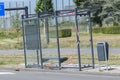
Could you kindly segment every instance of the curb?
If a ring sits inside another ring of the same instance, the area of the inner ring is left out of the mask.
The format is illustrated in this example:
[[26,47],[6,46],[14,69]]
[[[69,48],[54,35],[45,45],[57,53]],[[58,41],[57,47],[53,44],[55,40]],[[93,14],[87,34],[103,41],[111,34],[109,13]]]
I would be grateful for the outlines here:
[[45,69],[35,68],[10,68],[0,67],[0,70],[5,70],[16,71],[20,72],[18,71],[23,71],[36,72],[50,72],[54,73],[52,72],[57,73],[64,73],[68,74],[66,73],[73,74],[80,74],[93,75],[107,76],[119,76],[120,78],[120,73],[114,73],[107,71],[109,72],[98,72],[86,71],[82,70],[84,71],[72,71],[58,70]]
[[82,71],[71,71],[57,70],[53,70],[47,69],[43,69],[29,68],[26,68],[18,70],[21,71],[29,71],[42,72],[50,72],[54,73],[52,72],[56,73],[54,72],[59,73],[63,73],[76,74],[83,74],[90,75],[94,75],[107,76],[119,76],[120,78],[120,73],[116,73],[108,72],[96,72]]

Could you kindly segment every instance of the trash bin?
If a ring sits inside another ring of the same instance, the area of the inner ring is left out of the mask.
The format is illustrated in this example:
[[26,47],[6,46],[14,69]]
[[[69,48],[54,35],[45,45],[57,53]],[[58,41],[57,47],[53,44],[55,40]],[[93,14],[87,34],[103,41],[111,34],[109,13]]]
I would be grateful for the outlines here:
[[98,44],[97,42],[97,47],[98,59],[100,61],[108,61],[109,48],[109,44],[106,42],[99,42]]

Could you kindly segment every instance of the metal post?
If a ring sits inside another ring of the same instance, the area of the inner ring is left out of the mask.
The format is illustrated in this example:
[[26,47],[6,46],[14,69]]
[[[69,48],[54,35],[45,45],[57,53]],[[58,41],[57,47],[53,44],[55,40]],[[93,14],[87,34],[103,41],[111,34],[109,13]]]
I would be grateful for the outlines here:
[[28,17],[28,7],[26,5],[25,9],[25,13],[27,19]]
[[[71,9],[70,6],[70,0],[69,1],[69,9]],[[71,21],[71,16],[69,16],[69,21]]]
[[79,67],[79,71],[81,71],[81,63],[80,50],[80,42],[79,37],[78,26],[77,13],[77,7],[75,10],[76,15],[75,13],[75,23],[76,27],[75,25],[76,29],[76,36],[77,42],[78,54],[78,61]]
[[56,1],[56,11],[57,9],[57,0]]
[[39,54],[38,49],[36,50],[37,56],[37,63],[39,66]]
[[92,27],[91,16],[91,12],[88,12],[89,18],[89,27],[90,39],[91,47],[92,59],[92,64],[93,70],[95,68],[94,61],[94,53],[93,42],[92,31]]
[[38,40],[39,43],[38,42],[39,45],[40,57],[41,63],[41,67],[43,70],[43,63],[42,54],[42,50],[41,41],[41,37],[40,26],[39,28],[40,25],[39,18],[37,19],[38,23],[38,33],[39,37],[38,35],[39,39],[39,42]]
[[26,52],[25,39],[25,32],[24,28],[25,28],[23,20],[24,19],[24,15],[20,16],[22,17],[22,27],[23,37],[24,49],[24,54],[25,66],[27,69],[27,61]]
[[[11,17],[11,15],[12,17],[11,12],[9,12],[10,16],[10,26],[12,26],[11,22],[12,24],[11,20],[12,21]],[[9,8],[11,8],[11,2],[9,2]]]
[[100,61],[98,61],[99,71],[101,70]]
[[107,53],[105,43],[104,41],[104,45],[105,55],[106,67],[107,72],[108,70],[108,64],[107,55],[106,51]]
[[[64,10],[64,0],[62,0],[62,10]],[[62,17],[62,23],[64,21],[64,17]]]
[[[49,28],[48,23],[48,19],[49,18],[45,17],[45,27],[46,39],[48,45],[49,43]],[[44,10],[45,14],[47,11],[46,4],[46,0],[44,0]]]
[[49,44],[49,27],[48,22],[48,18],[46,16],[45,21],[45,26],[46,38],[47,44]]
[[55,18],[56,30],[56,36],[57,42],[58,54],[59,66],[59,71],[61,69],[60,56],[60,50],[59,39],[58,26],[58,22],[57,15],[57,11],[55,11]]

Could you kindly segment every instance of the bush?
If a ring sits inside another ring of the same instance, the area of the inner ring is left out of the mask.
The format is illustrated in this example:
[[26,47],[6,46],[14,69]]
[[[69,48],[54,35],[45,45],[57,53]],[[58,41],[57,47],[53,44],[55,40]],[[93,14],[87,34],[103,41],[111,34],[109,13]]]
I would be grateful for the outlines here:
[[5,33],[1,31],[0,32],[0,39],[6,38],[7,37]]
[[17,38],[18,34],[20,35],[22,35],[22,32],[21,31],[18,33],[14,30],[0,30],[0,39],[4,39],[9,38],[14,39],[12,38]]
[[[70,37],[71,37],[72,33],[72,30],[70,29],[60,29],[62,30],[58,30],[59,38]],[[56,36],[56,32],[57,31],[53,30],[49,32],[51,34],[49,35],[51,38],[55,38]]]
[[110,34],[120,34],[120,26],[114,26],[110,27],[101,27],[93,28],[93,33],[97,33]]

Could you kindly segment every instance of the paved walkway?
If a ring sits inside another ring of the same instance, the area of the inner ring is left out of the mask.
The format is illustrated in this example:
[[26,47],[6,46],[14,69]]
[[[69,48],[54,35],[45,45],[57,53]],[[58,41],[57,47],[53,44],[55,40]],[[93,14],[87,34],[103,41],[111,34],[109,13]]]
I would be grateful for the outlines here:
[[95,69],[90,68],[92,67],[88,68],[82,68],[82,72],[81,70],[80,72],[78,68],[69,68],[72,67],[78,67],[78,64],[68,64],[63,66],[66,67],[70,67],[68,68],[63,68],[60,70],[56,69],[58,70],[49,68],[45,69],[44,67],[44,69],[38,68],[25,68],[24,64],[18,64],[20,65],[7,66],[3,66],[1,67],[0,65],[0,70],[1,72],[6,71],[35,71],[40,72],[38,71],[43,72],[55,72],[70,73],[78,73],[82,74],[80,73],[84,74],[97,75],[102,75],[106,76],[104,75],[113,76],[120,76],[120,65],[115,65],[109,66],[108,70],[109,69],[108,71],[107,71],[105,66],[101,66],[101,68],[100,70],[98,65],[95,65]]

